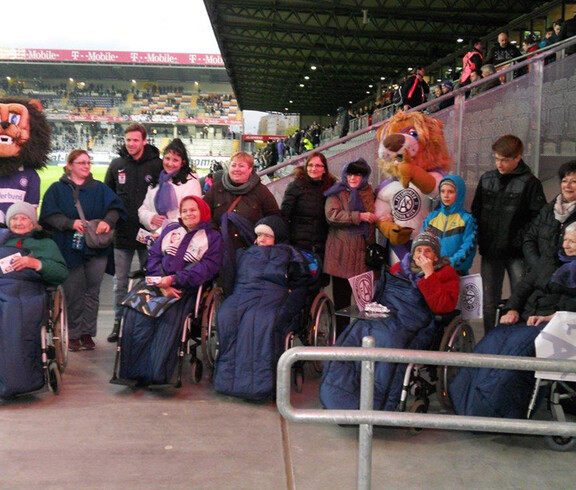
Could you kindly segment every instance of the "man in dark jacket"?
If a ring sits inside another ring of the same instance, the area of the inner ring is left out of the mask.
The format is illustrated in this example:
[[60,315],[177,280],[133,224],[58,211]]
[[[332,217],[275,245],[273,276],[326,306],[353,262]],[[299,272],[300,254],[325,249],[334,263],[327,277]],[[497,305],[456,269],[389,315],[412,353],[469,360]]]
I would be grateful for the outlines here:
[[[576,35],[576,14],[572,19],[568,20],[563,23],[558,36],[558,41],[562,41]],[[566,55],[568,55],[576,53],[576,45],[573,45],[565,50]]]
[[401,91],[404,111],[426,102],[426,97],[430,90],[428,85],[424,79],[425,73],[425,67],[418,67],[415,74],[409,77],[403,85]]
[[109,342],[117,342],[121,316],[121,308],[120,304],[127,292],[128,284],[128,277],[134,253],[137,252],[140,264],[143,269],[147,261],[147,252],[146,245],[136,240],[140,225],[138,215],[138,209],[141,205],[145,197],[150,184],[157,181],[162,168],[162,161],[159,156],[159,149],[147,143],[147,131],[143,125],[135,123],[128,126],[125,132],[125,144],[119,151],[119,157],[114,159],[110,164],[105,177],[105,183],[119,196],[127,210],[127,219],[119,223],[115,233],[114,251],[115,271],[114,289],[115,293],[115,318],[113,331],[108,337]]
[[[497,43],[491,48],[484,63],[497,65],[521,56],[522,54],[518,48],[513,44],[509,42],[508,33],[502,32],[498,34]],[[526,73],[525,68],[514,71],[514,78]]]
[[512,294],[524,274],[524,264],[522,250],[523,237],[529,224],[539,213],[545,202],[545,197],[541,183],[522,159],[523,145],[520,139],[512,135],[503,135],[492,146],[496,168],[483,174],[480,179],[472,205],[472,212],[478,224],[478,235],[479,251],[482,256],[481,269],[483,284],[483,312],[485,333],[494,327],[496,308],[501,297],[504,272],[508,272]]

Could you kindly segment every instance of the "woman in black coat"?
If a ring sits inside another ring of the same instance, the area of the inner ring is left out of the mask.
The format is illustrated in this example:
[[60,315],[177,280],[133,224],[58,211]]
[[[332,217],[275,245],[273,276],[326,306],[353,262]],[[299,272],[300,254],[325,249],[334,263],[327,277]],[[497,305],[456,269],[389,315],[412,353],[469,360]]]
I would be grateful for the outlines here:
[[282,214],[289,224],[290,232],[290,245],[318,254],[323,259],[328,229],[324,211],[325,201],[324,192],[336,182],[336,178],[329,172],[326,158],[321,152],[313,152],[307,159],[304,166],[296,168],[294,173],[295,179],[287,186],[281,208]]

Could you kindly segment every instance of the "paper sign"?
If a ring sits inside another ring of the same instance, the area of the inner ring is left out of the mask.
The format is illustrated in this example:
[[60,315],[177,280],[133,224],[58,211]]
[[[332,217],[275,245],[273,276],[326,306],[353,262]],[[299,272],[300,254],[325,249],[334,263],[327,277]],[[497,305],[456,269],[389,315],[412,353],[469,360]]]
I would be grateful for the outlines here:
[[152,243],[154,239],[154,234],[142,228],[139,228],[136,238],[137,241],[139,242],[147,245]]
[[473,275],[462,276],[460,279],[460,292],[458,305],[458,309],[460,309],[462,318],[466,320],[477,319],[482,318],[483,314],[482,310],[483,306],[482,279],[480,274],[471,274]]
[[158,284],[161,280],[163,278],[160,276],[146,276],[145,281],[146,285],[154,285]]
[[13,265],[15,259],[22,256],[18,251],[17,253],[10,255],[0,259],[0,267],[1,271],[5,274],[12,272],[14,270]]
[[[536,357],[541,358],[559,359],[576,360],[576,313],[572,312],[561,311],[556,313],[535,340],[536,353]],[[576,373],[546,372],[540,371],[535,373],[536,378],[551,380],[576,381]]]
[[374,274],[372,270],[350,278],[348,280],[351,286],[357,307],[360,311],[364,311],[366,304],[370,303],[372,300],[374,292]]

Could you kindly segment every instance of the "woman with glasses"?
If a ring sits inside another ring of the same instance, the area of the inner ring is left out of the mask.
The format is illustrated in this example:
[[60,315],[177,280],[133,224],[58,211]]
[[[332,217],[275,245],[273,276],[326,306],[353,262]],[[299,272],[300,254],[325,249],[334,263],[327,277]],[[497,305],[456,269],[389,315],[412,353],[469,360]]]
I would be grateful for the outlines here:
[[106,248],[89,248],[84,237],[84,222],[75,203],[79,202],[86,221],[100,219],[96,229],[96,234],[108,233],[115,228],[117,221],[125,217],[125,209],[120,199],[110,188],[92,177],[90,156],[85,150],[75,149],[67,157],[63,176],[49,187],[44,196],[40,216],[40,223],[45,229],[54,231],[54,238],[65,260],[69,270],[69,276],[63,285],[68,307],[69,347],[70,351],[91,350],[95,348],[94,338],[97,332],[97,321],[100,287],[112,250],[112,244]]
[[326,198],[323,193],[335,183],[336,179],[329,171],[326,157],[321,152],[314,152],[307,158],[304,166],[296,168],[294,172],[294,180],[287,186],[281,207],[282,215],[289,224],[290,232],[290,245],[318,254],[323,259],[328,230],[328,226],[324,209]]
[[232,155],[227,171],[223,173],[221,182],[215,182],[203,198],[212,210],[212,221],[221,232],[225,248],[224,259],[220,279],[226,297],[231,293],[234,283],[234,258],[236,249],[252,246],[255,238],[253,228],[257,221],[266,216],[280,214],[276,200],[270,191],[261,183],[260,178],[254,170],[254,158],[248,153],[240,151]]

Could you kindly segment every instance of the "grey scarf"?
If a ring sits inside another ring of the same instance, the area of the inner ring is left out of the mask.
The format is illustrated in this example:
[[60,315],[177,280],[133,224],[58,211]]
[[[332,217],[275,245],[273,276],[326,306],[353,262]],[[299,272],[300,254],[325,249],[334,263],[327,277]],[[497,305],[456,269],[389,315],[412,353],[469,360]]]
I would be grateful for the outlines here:
[[247,182],[240,184],[234,184],[230,178],[228,172],[224,172],[222,176],[222,184],[225,190],[229,192],[234,195],[245,195],[257,186],[260,182],[260,178],[254,171],[250,176]]

